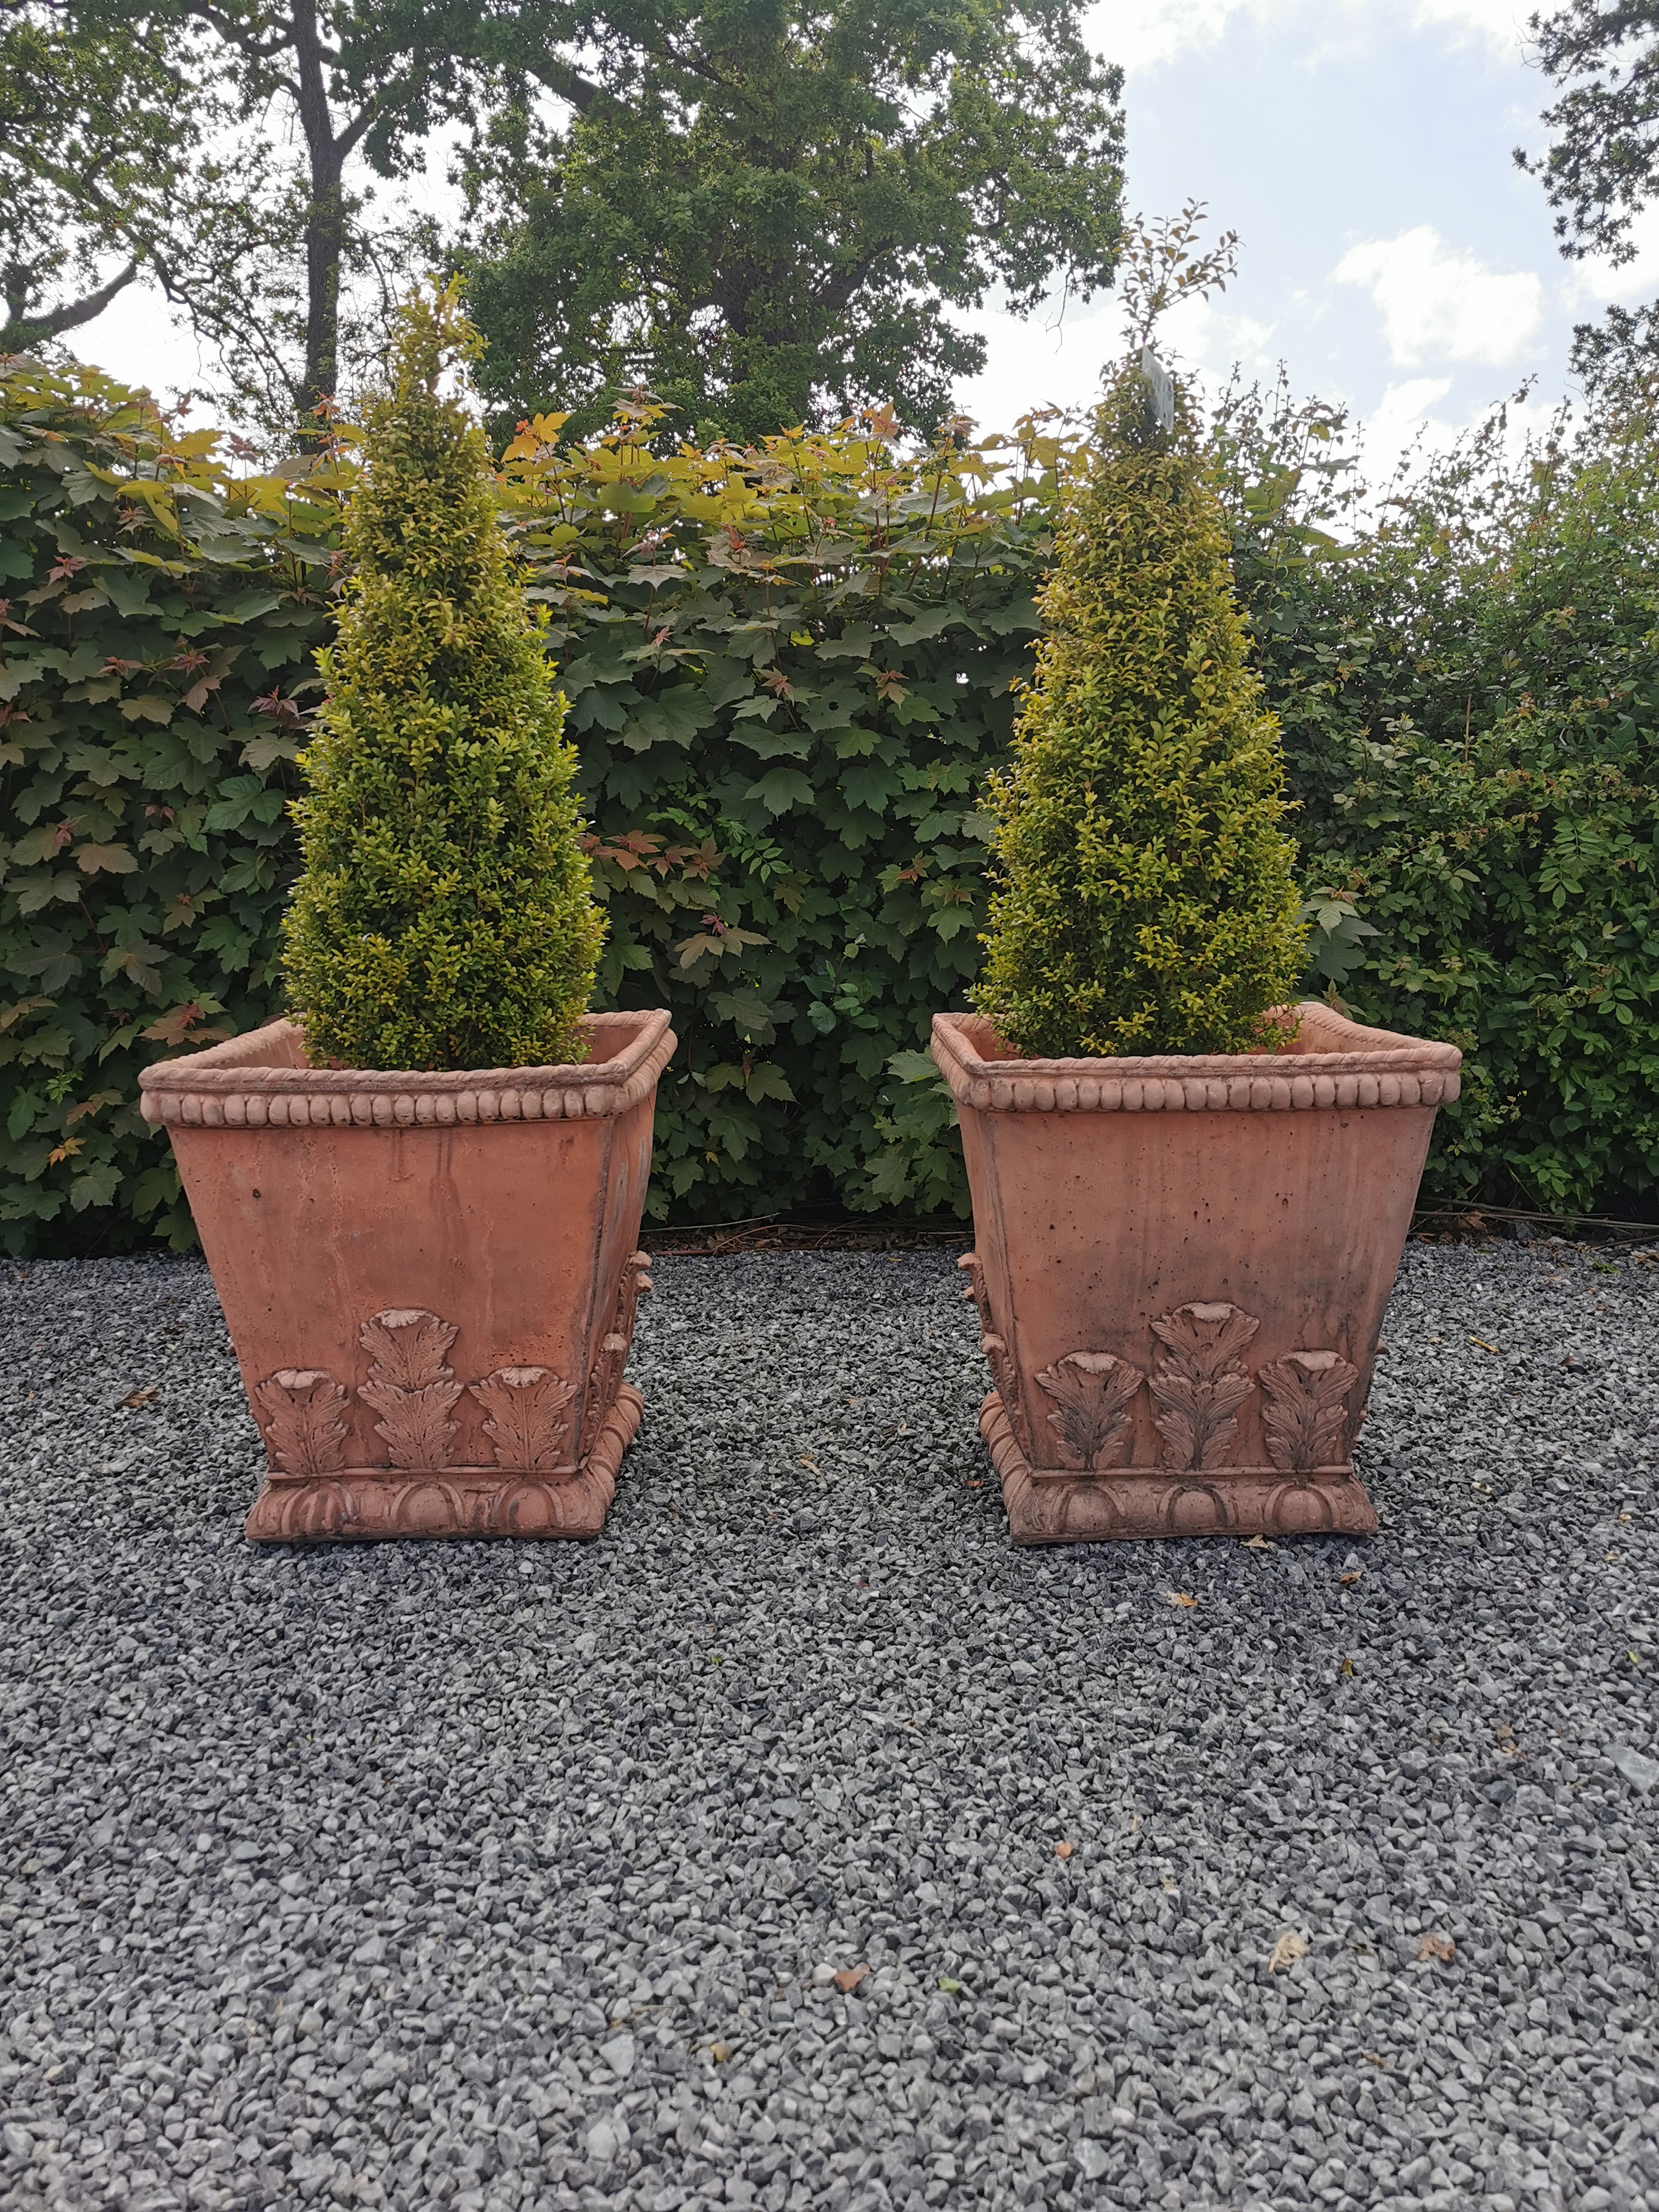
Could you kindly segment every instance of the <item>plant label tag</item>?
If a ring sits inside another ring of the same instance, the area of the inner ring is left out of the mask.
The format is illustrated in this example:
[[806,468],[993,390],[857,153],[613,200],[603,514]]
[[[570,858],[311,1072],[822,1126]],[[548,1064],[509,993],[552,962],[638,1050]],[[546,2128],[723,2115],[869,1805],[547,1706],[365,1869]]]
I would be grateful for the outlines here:
[[1175,389],[1172,377],[1149,347],[1143,347],[1140,358],[1140,374],[1147,390],[1149,423],[1156,431],[1166,433],[1173,430],[1175,424]]

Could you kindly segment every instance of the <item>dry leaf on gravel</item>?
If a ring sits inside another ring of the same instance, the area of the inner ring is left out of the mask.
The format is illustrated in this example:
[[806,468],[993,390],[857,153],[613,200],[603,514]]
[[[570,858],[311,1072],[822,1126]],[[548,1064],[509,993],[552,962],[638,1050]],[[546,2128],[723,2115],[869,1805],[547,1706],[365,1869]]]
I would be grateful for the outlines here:
[[798,1462],[815,1474],[819,1474],[821,1471],[815,1458],[809,1455],[800,1455]]
[[710,2056],[716,2063],[723,2063],[728,2060],[731,2055],[729,2047],[724,2044],[717,2042],[709,2046]]
[[1193,1595],[1182,1591],[1170,1590],[1165,1593],[1168,1602],[1176,1607],[1188,1609],[1196,1608],[1200,1601]]
[[1295,1929],[1287,1929],[1279,1935],[1270,1954],[1267,1963],[1270,1973],[1276,1973],[1290,1967],[1309,1953],[1310,1947],[1306,1937]]
[[1071,1840],[1062,1840],[1054,1844],[1054,1856],[1063,1860],[1069,1860],[1074,1853],[1075,1846]]
[[1471,1335],[1468,1340],[1474,1345],[1495,1355],[1501,1356],[1497,1346],[1476,1336]]
[[1340,1574],[1338,1578],[1340,1587],[1351,1588],[1359,1583],[1364,1577],[1360,1571],[1351,1571]]
[[835,1976],[836,1983],[843,1994],[852,1994],[869,1975],[870,1969],[866,1963],[838,1971]]
[[1257,1534],[1242,1540],[1243,1547],[1261,1552],[1270,1552],[1275,1548],[1274,1545],[1262,1534]]
[[151,1404],[159,1395],[159,1383],[136,1388],[118,1402],[122,1407],[137,1410],[145,1407]]
[[1419,1963],[1433,1960],[1446,1963],[1451,1962],[1455,1958],[1455,1945],[1452,1940],[1440,1934],[1432,1933],[1423,1936],[1417,1954]]

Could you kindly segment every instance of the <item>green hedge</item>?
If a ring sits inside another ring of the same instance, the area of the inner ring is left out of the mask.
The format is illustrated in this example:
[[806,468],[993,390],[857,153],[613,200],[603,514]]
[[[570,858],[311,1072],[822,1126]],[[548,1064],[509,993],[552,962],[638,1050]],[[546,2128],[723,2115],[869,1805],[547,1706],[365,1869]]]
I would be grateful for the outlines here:
[[1425,1187],[1443,1197],[1537,1209],[1653,1214],[1659,1157],[1659,441],[1651,413],[1549,426],[1517,454],[1502,418],[1390,488],[1373,526],[1348,536],[1365,488],[1345,491],[1334,417],[1283,404],[1246,401],[1224,422],[1222,443],[1239,521],[1235,557],[1270,696],[1280,714],[1307,878],[1347,893],[1371,933],[1326,948],[1342,995],[1361,1018],[1457,1042],[1467,1054],[1463,1097],[1441,1116]]
[[267,1016],[277,985],[279,910],[292,870],[293,835],[286,818],[301,720],[316,685],[313,654],[328,632],[327,572],[338,507],[326,464],[299,487],[265,478],[236,489],[213,461],[211,434],[173,435],[146,401],[85,370],[60,374],[15,361],[0,375],[0,736],[5,832],[0,955],[12,987],[0,1012],[0,1236],[11,1254],[126,1243],[155,1231],[183,1246],[194,1237],[167,1150],[137,1114],[137,1073],[163,1054],[248,1027]]
[[[597,887],[611,910],[601,1004],[668,1004],[684,1042],[662,1091],[653,1206],[684,1220],[769,1214],[811,1200],[923,1212],[965,1204],[958,1145],[921,1047],[934,1008],[963,1003],[985,919],[983,780],[1005,757],[1067,444],[1029,425],[1022,444],[902,458],[881,419],[746,453],[661,454],[662,422],[648,407],[603,441],[564,452],[557,418],[527,424],[504,460],[501,494],[548,615],[583,766]],[[1331,419],[1316,411],[1234,405],[1217,436],[1235,526],[1234,560],[1271,702],[1281,715],[1305,882],[1328,886],[1316,969],[1362,1017],[1459,1042],[1470,1054],[1466,1097],[1442,1119],[1428,1187],[1456,1198],[1592,1210],[1645,1207],[1659,1168],[1655,878],[1659,867],[1659,444],[1648,421],[1598,425],[1512,465],[1496,434],[1436,464],[1369,528],[1337,538]],[[0,1239],[15,1255],[192,1237],[165,1145],[137,1115],[136,1074],[148,1060],[262,1019],[277,1003],[277,922],[295,863],[286,808],[329,614],[341,498],[354,467],[343,438],[279,477],[233,477],[210,434],[179,435],[141,399],[94,375],[13,362],[0,372],[0,744],[5,820],[0,949],[13,986],[0,1010]]]
[[[966,1202],[949,1107],[933,1082],[895,1080],[889,1063],[917,1075],[932,1011],[963,1001],[984,915],[981,778],[1006,747],[1012,683],[1026,664],[1062,441],[1032,432],[1009,453],[967,447],[901,459],[887,422],[772,441],[762,453],[652,453],[658,416],[650,409],[602,441],[561,453],[556,420],[528,424],[506,459],[501,495],[544,602],[582,759],[596,881],[611,916],[599,1003],[670,1006],[683,1043],[661,1090],[653,1207],[696,1219],[769,1213],[810,1200],[924,1210]],[[0,1015],[0,1234],[14,1253],[191,1233],[165,1146],[137,1116],[136,1073],[146,1061],[259,1020],[277,1005],[277,922],[295,863],[286,811],[302,717],[313,702],[341,495],[354,466],[343,442],[285,477],[230,479],[208,434],[175,437],[143,401],[87,371],[58,376],[22,363],[0,377],[0,556],[10,598],[0,640],[8,849],[0,942],[18,997]]]

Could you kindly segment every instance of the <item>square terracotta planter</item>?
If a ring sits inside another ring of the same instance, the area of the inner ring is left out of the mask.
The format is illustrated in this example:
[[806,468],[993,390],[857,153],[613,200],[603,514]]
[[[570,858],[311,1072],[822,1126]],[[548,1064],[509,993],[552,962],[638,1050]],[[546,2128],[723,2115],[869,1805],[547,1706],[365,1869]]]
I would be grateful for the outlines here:
[[656,1083],[676,1044],[665,1012],[589,1016],[592,1056],[580,1066],[441,1073],[313,1069],[305,1063],[302,1031],[286,1020],[143,1073],[143,1113],[167,1127],[269,1458],[268,1477],[246,1525],[254,1540],[431,1536],[590,1536],[599,1532],[642,1401],[623,1376],[638,1294],[650,1285],[637,1241],[650,1166]]
[[1018,1543],[1218,1534],[1373,1532],[1376,1516],[1352,1466],[1383,1313],[1408,1230],[1437,1107],[1457,1097],[1462,1054],[1454,1047],[1366,1028],[1310,1001],[1293,1039],[1278,1054],[1042,1060],[1018,1058],[982,1018],[955,1013],[934,1017],[932,1050],[957,1103],[973,1202],[976,1251],[963,1260],[994,1383],[980,1418]]

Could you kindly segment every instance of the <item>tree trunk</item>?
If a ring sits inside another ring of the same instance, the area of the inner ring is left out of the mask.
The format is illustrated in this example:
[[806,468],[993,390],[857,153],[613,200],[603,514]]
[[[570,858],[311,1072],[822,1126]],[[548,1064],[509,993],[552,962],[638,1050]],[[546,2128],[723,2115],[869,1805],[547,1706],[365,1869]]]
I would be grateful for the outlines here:
[[296,398],[302,415],[335,397],[338,376],[339,294],[345,222],[341,155],[329,106],[324,61],[320,52],[314,0],[295,0],[293,16],[300,118],[308,153],[310,191],[305,230],[307,289],[305,367]]

